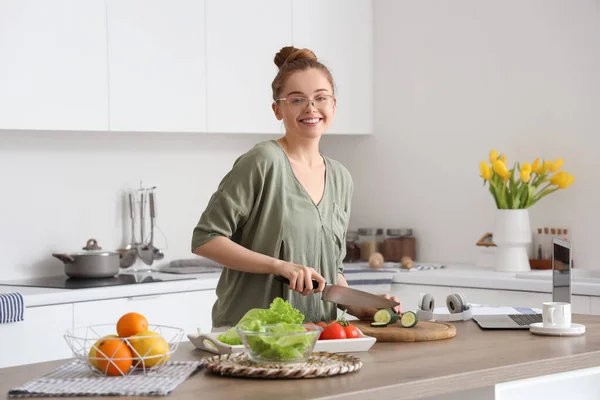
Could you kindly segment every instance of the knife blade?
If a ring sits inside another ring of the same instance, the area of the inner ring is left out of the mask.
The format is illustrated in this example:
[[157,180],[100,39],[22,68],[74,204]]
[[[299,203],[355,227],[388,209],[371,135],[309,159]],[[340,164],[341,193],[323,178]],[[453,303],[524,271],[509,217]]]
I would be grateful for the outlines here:
[[[366,292],[339,285],[327,284],[327,282],[322,294],[322,300],[348,306],[355,306],[365,308],[375,308],[379,309],[384,308],[392,308],[401,304],[390,299],[389,299]],[[289,280],[282,276],[277,275],[275,279],[285,284],[289,284]],[[317,288],[319,283],[313,279],[313,288]]]

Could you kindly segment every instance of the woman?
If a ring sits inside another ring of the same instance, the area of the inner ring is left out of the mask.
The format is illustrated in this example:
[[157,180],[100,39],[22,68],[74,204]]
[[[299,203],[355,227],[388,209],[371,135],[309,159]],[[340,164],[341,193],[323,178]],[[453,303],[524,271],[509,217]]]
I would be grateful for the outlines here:
[[[237,159],[214,193],[193,232],[192,252],[225,265],[217,287],[217,300],[212,309],[213,327],[219,330],[234,326],[250,308],[268,308],[274,297],[283,297],[303,313],[308,321],[315,322],[336,319],[336,305],[322,300],[319,294],[327,283],[347,286],[343,273],[342,261],[345,256],[345,236],[349,221],[353,184],[350,174],[341,164],[319,153],[319,140],[331,123],[337,108],[332,75],[310,50],[284,46],[273,59],[280,70],[272,83],[273,97],[272,108],[276,118],[284,123],[286,130],[285,137],[260,143]],[[370,318],[376,310],[337,305],[360,319]],[[274,279],[277,274],[290,280],[289,286]],[[315,289],[312,280],[319,282]]]

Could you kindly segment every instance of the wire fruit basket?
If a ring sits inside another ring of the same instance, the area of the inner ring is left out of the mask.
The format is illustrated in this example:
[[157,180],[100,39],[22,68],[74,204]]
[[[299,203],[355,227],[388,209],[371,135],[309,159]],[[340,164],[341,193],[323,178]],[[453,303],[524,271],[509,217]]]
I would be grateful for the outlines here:
[[176,351],[184,334],[183,329],[161,325],[149,325],[148,330],[129,337],[118,337],[115,333],[115,324],[99,324],[67,330],[64,337],[75,358],[89,367],[94,374],[102,376],[113,376],[144,375],[152,373],[158,373]]

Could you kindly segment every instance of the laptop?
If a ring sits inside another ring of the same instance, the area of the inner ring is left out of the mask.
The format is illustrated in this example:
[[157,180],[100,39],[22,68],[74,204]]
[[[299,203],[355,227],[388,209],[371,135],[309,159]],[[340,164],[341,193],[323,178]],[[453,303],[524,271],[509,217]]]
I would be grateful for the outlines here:
[[[570,304],[572,291],[571,286],[572,250],[572,246],[570,242],[559,238],[553,238],[552,241],[552,301],[557,302],[566,302]],[[473,315],[473,320],[483,329],[529,329],[529,324],[542,322],[542,314],[535,314],[515,314],[493,315]]]

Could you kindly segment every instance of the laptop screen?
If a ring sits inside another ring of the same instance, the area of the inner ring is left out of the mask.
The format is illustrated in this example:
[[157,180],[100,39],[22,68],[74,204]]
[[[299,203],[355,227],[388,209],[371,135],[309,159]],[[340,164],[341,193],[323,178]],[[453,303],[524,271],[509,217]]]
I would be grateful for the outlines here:
[[571,246],[569,242],[558,239],[553,239],[553,301],[571,303]]

